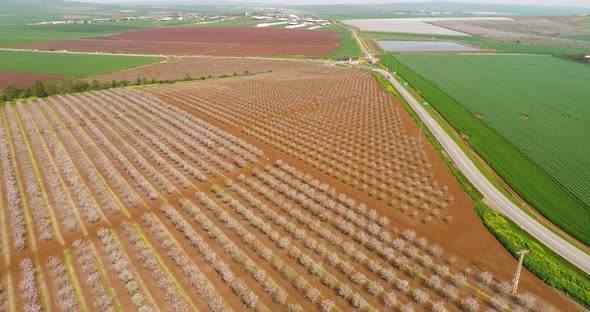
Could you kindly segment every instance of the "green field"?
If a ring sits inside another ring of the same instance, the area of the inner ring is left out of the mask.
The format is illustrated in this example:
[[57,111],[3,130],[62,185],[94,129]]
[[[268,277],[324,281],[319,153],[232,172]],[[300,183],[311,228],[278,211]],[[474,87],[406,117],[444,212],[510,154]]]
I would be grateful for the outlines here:
[[468,136],[468,142],[495,170],[506,181],[524,198],[555,224],[586,244],[590,244],[590,176],[590,162],[585,156],[590,152],[589,127],[590,106],[586,105],[590,90],[586,85],[590,78],[590,66],[547,56],[468,55],[444,54],[418,55],[382,55],[381,60],[387,65],[394,68],[418,90],[460,133]]
[[102,55],[64,53],[42,52],[13,51],[0,51],[0,71],[21,72],[25,73],[48,74],[79,77],[88,77],[158,62],[162,58],[154,57],[120,56]]
[[563,46],[523,43],[512,41],[496,41],[475,37],[452,36],[407,34],[395,33],[362,32],[361,35],[363,38],[377,40],[445,40],[458,42],[473,45],[503,53],[533,54],[554,55],[563,55],[590,54],[590,48],[575,46]]
[[346,56],[351,57],[355,57],[359,58],[363,56],[363,54],[350,30],[347,29],[339,25],[330,25],[328,26],[319,28],[318,30],[331,31],[335,31],[344,32],[337,37],[343,39],[340,43],[340,48],[327,56],[331,57]]
[[72,39],[101,36],[113,34],[128,31],[141,29],[144,27],[134,26],[124,23],[117,25],[114,23],[104,24],[81,24],[59,25],[37,25],[33,26],[25,25],[9,25],[0,27],[0,47],[7,47],[22,44],[27,44]]
[[590,41],[590,35],[576,35],[574,36],[567,36],[566,38],[578,40],[585,41]]
[[101,23],[95,24],[74,24],[52,25],[2,25],[0,28],[0,47],[6,47],[23,44],[39,43],[43,42],[103,36],[111,35],[123,32],[138,30],[149,28],[174,27],[212,27],[235,26],[252,26],[256,24],[256,21],[242,18],[232,20],[228,20],[205,24],[197,24],[198,21],[167,21],[169,22],[155,20]]

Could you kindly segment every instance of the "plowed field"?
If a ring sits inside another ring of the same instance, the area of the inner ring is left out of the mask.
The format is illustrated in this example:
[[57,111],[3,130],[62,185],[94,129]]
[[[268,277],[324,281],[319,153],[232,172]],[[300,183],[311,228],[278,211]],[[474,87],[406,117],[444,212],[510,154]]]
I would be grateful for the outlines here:
[[94,77],[88,80],[96,79],[102,82],[109,82],[113,80],[119,81],[123,80],[134,81],[138,78],[144,78],[148,80],[177,80],[185,78],[187,75],[195,79],[202,77],[217,77],[225,75],[231,76],[235,73],[241,75],[247,72],[252,74],[273,71],[284,70],[301,66],[301,62],[275,60],[266,60],[235,58],[186,57],[155,64]]
[[37,74],[24,73],[8,72],[0,72],[0,90],[9,85],[18,87],[30,85],[37,81],[42,81],[42,82],[58,80],[64,79],[68,77],[66,76],[51,75]]
[[21,46],[26,48],[62,50],[85,52],[94,52],[140,54],[186,55],[246,56],[265,56],[288,55],[323,56],[331,53],[339,48],[338,43],[343,39],[337,38],[340,32],[268,28],[234,27],[195,27],[193,28],[166,28],[142,30],[109,36],[75,40],[70,40]]

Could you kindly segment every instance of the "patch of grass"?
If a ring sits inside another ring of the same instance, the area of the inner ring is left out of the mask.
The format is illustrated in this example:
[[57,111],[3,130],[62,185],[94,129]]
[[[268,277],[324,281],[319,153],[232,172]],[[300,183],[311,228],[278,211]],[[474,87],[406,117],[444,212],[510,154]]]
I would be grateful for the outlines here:
[[524,266],[530,271],[539,277],[547,284],[563,291],[587,307],[590,307],[590,276],[565,260],[548,248],[539,242],[533,237],[510,220],[486,206],[482,204],[476,206],[476,211],[482,220],[484,224],[490,231],[504,246],[515,258],[518,258],[517,252],[523,249],[529,250],[529,254],[524,257]]
[[154,57],[120,56],[64,53],[21,51],[0,51],[0,71],[21,72],[25,73],[48,74],[81,77],[88,77],[158,62],[162,58]]
[[340,47],[339,49],[329,54],[328,57],[334,57],[345,56],[355,58],[359,58],[364,56],[358,44],[350,30],[339,25],[330,25],[328,26],[319,28],[318,30],[329,31],[339,31],[343,33],[337,37],[343,40],[339,43]]
[[[549,57],[437,55],[382,55],[381,59],[386,65],[397,70],[420,94],[432,104],[459,133],[468,135],[468,143],[515,191],[547,218],[564,230],[586,244],[590,243],[590,216],[587,204],[572,194],[588,199],[590,167],[584,158],[590,145],[580,143],[577,133],[582,133],[583,124],[562,116],[561,111],[572,111],[572,116],[588,116],[588,106],[579,105],[579,99],[585,98],[583,88],[577,88],[575,79],[581,79],[579,83],[586,81],[582,76],[590,74],[585,65]],[[409,68],[398,59],[409,63],[408,58],[421,65]],[[552,73],[551,79],[546,79],[545,71]],[[522,113],[530,115],[531,119],[524,119]],[[547,92],[547,90],[560,90],[560,92]],[[419,68],[419,74],[415,72],[413,68]],[[475,114],[481,114],[483,119],[478,118]],[[471,70],[479,72],[469,74]]]

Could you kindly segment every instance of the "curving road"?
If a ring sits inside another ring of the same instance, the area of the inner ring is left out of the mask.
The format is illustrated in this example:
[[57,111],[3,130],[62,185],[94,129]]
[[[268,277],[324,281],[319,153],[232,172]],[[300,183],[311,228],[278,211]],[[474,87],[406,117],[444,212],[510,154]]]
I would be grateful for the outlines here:
[[389,73],[383,69],[371,68],[373,70],[385,76],[410,105],[441,144],[445,151],[463,173],[471,182],[484,196],[487,202],[530,234],[548,247],[579,268],[590,275],[590,256],[560,237],[532,218],[514,204],[492,185],[467,156],[457,144],[431,116],[417,100]]

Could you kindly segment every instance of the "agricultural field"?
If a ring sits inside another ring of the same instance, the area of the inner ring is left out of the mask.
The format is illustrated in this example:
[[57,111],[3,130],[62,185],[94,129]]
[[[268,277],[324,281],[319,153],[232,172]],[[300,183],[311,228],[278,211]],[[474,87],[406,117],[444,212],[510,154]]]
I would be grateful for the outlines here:
[[588,106],[582,105],[590,93],[583,83],[590,78],[590,72],[586,65],[547,56],[481,55],[409,55],[383,56],[384,63],[397,70],[431,103],[512,188],[550,220],[564,230],[586,244],[590,243],[587,229],[590,225],[588,210],[590,203],[590,164],[586,157],[590,143],[587,137],[581,134],[588,131]]
[[317,30],[328,31],[336,31],[343,32],[336,37],[343,39],[339,44],[340,48],[328,55],[331,57],[346,56],[354,58],[362,58],[363,54],[359,47],[357,42],[350,30],[347,29],[339,25],[331,25],[318,28]]
[[301,66],[292,61],[245,58],[221,58],[199,57],[184,57],[180,58],[167,60],[160,63],[89,78],[89,80],[97,80],[102,82],[119,81],[125,80],[134,81],[138,78],[146,79],[148,81],[168,81],[181,80],[187,77],[192,77],[193,79],[206,78],[216,78],[222,76],[231,76],[235,74],[239,75],[271,72],[274,70],[283,70],[290,67],[296,67]]
[[53,41],[110,35],[122,32],[142,29],[144,27],[135,26],[123,23],[111,24],[91,24],[57,25],[24,25],[20,24],[14,25],[2,25],[0,32],[0,47],[6,47],[21,44],[26,44],[39,43]]
[[39,74],[22,73],[12,72],[4,72],[0,71],[0,89],[6,86],[11,86],[22,87],[31,85],[37,81],[45,82],[52,81],[60,80],[68,78],[68,76],[49,75]]
[[153,28],[180,27],[221,27],[230,26],[239,27],[255,26],[253,20],[242,18],[224,20],[199,25],[199,21],[161,21],[157,20],[114,22],[109,22],[94,24],[69,24],[29,25],[15,24],[3,25],[0,19],[0,47],[6,47],[18,45],[40,43],[57,41],[115,35],[124,32],[143,30]]
[[[439,35],[435,36],[427,35],[392,33],[362,32],[361,35],[369,44],[373,41],[386,40],[410,40],[433,41],[452,41],[486,49],[492,52],[505,53],[530,54],[553,55],[576,55],[588,53],[588,49],[582,46],[569,45],[565,46],[556,44],[537,42],[538,43],[520,42],[517,40],[512,41],[487,39],[478,37],[444,36]],[[375,51],[381,50],[376,43],[372,45]]]
[[571,36],[582,36],[590,34],[590,29],[579,26],[569,24],[560,20],[547,17],[533,17],[499,21],[497,20],[452,20],[437,22],[433,24],[465,33],[489,40],[514,42],[518,44],[526,44],[541,45],[575,49],[583,49],[586,53],[590,52],[590,43],[567,39]]
[[469,37],[470,36],[467,32],[456,31],[448,28],[435,25],[435,23],[439,23],[447,21],[463,22],[470,21],[484,21],[491,20],[504,22],[510,20],[509,18],[499,17],[483,17],[479,18],[475,17],[466,17],[464,18],[401,18],[379,19],[368,19],[348,20],[342,21],[346,24],[356,28],[363,32],[373,32],[417,34],[428,35],[463,36]]
[[[502,53],[542,54],[551,55],[577,55],[590,53],[590,44],[585,40],[590,34],[590,28],[583,23],[587,20],[581,17],[569,16],[571,17],[522,17],[511,19],[489,19],[485,18],[473,19],[448,18],[444,19],[428,19],[428,23],[414,22],[406,22],[402,19],[381,24],[377,20],[363,28],[362,20],[360,24],[362,36],[370,41],[393,40],[453,41],[459,43],[463,43]],[[425,32],[412,31],[410,26],[417,23],[426,24],[415,28]],[[450,31],[455,32],[454,34],[446,33]],[[433,27],[443,31],[438,32]],[[375,49],[380,49],[374,44]]]
[[468,198],[395,98],[384,92],[369,73],[341,67],[303,63],[274,69],[273,73],[135,89],[117,89],[6,104],[0,108],[0,206],[0,246],[3,271],[0,282],[0,310],[17,311],[139,310],[286,311],[318,310],[322,311],[375,310],[427,311],[498,309],[548,311],[579,309],[572,301],[524,271],[518,297],[508,296],[514,260],[480,223]]
[[[4,50],[0,52],[0,72],[6,72],[1,75],[12,77],[9,79],[3,80],[8,84],[0,84],[0,88],[11,84],[16,85],[21,85],[34,79],[43,81],[48,80],[49,76],[37,76],[40,75],[52,75],[68,77],[87,77],[145,65],[160,61],[163,58],[155,57],[120,56],[81,54],[27,51],[12,51]],[[14,80],[20,76],[22,80]],[[24,75],[25,73],[35,75]]]
[[307,56],[322,56],[327,55],[339,49],[342,39],[337,37],[342,33],[334,31],[324,31],[289,29],[245,27],[229,27],[197,27],[157,28],[127,32],[110,36],[61,41],[28,45],[15,46],[20,48],[31,49],[43,49],[64,50],[82,52],[96,52],[136,54],[194,55],[239,56],[276,56],[283,55],[294,56],[298,55]]

